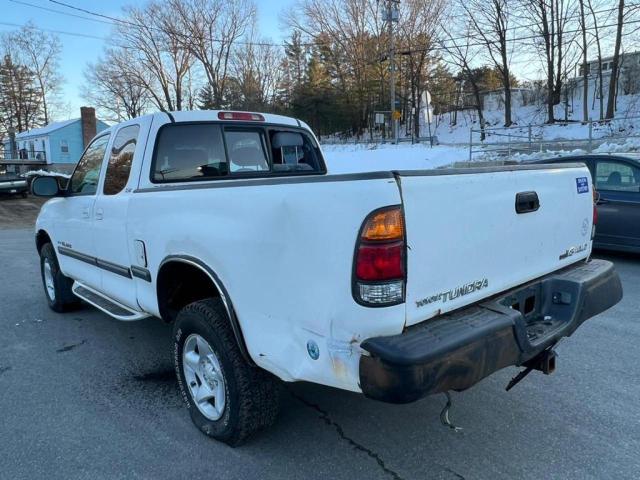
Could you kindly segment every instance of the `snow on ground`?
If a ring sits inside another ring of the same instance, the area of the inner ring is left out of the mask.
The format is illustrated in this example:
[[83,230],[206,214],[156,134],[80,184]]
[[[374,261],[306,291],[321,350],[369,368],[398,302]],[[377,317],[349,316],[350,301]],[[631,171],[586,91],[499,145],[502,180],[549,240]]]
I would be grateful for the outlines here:
[[[564,104],[555,106],[555,117],[558,123],[553,125],[545,125],[547,117],[546,105],[515,105],[511,113],[515,128],[510,129],[511,139],[506,135],[506,131],[500,130],[504,123],[504,111],[500,109],[484,111],[485,120],[488,128],[486,142],[527,141],[529,132],[528,125],[533,125],[531,133],[533,139],[555,140],[568,139],[588,139],[590,126],[581,124],[582,116],[582,101],[574,98],[571,102],[567,120],[574,123],[563,124],[565,116]],[[615,120],[611,122],[599,122],[594,124],[592,134],[594,139],[616,136],[640,135],[640,95],[622,95],[618,97]],[[432,125],[433,135],[437,136],[440,143],[457,144],[468,143],[470,138],[470,129],[479,130],[475,111],[470,110],[458,113],[457,122],[454,126],[450,125],[450,114],[440,115]],[[597,121],[600,115],[598,102],[589,105],[588,115],[593,121]],[[473,133],[474,144],[479,142],[479,133]],[[427,135],[425,130],[422,134]]]
[[467,161],[469,155],[467,147],[438,146],[431,147],[425,144],[405,145],[407,144],[393,145],[389,144],[379,145],[352,144],[350,145],[326,145],[322,147],[325,159],[330,173],[347,173],[391,170],[414,169],[432,169],[459,161]]

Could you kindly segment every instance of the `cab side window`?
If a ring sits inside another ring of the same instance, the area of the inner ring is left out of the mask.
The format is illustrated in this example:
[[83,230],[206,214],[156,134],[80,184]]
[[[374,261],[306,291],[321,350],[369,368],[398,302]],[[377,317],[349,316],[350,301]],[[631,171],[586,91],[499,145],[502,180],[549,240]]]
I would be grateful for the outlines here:
[[635,167],[625,163],[613,161],[598,161],[596,168],[596,190],[614,191],[635,192],[640,192],[640,168]]
[[124,188],[128,181],[140,127],[137,125],[131,125],[120,129],[114,139],[105,176],[103,193],[106,195],[114,195],[120,193]]
[[270,130],[270,141],[272,149],[273,163],[273,172],[287,172],[310,171],[320,172],[322,170],[320,161],[321,155],[318,147],[309,135],[299,131],[277,130]]
[[76,195],[92,195],[96,193],[99,179],[102,162],[104,158],[107,144],[109,139],[109,135],[103,135],[92,142],[86,150],[84,154],[79,161],[77,166],[70,180],[68,189],[71,194]]

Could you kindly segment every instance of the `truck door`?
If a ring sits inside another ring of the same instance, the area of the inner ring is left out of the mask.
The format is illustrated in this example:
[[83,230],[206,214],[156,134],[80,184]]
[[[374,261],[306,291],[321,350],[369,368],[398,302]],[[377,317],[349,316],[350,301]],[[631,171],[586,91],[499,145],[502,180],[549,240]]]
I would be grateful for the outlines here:
[[136,172],[135,164],[141,161],[147,134],[149,120],[137,119],[122,125],[114,133],[114,138],[105,161],[104,178],[101,189],[96,199],[93,218],[93,230],[97,261],[100,268],[102,280],[100,289],[104,294],[133,309],[138,310],[135,279],[131,273],[132,260],[135,247],[132,243],[136,240],[128,238],[127,217],[129,201],[138,179],[132,172]]
[[595,240],[598,245],[604,247],[611,245],[636,248],[640,247],[640,168],[630,162],[611,159],[598,159],[596,163],[596,173],[595,178],[596,188],[600,195],[597,208],[599,214]]
[[96,255],[91,226],[101,168],[109,138],[108,133],[95,139],[84,152],[69,182],[68,194],[61,203],[60,220],[56,227],[56,247],[60,264],[63,272],[71,278],[94,288],[99,288],[101,282],[100,273],[95,262]]

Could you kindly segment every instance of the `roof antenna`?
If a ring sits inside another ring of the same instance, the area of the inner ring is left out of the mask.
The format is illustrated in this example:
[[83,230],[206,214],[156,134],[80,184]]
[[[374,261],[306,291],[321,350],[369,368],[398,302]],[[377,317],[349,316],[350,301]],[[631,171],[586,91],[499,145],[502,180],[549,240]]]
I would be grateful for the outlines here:
[[462,428],[457,426],[452,423],[449,417],[449,412],[452,406],[451,396],[448,390],[444,392],[447,398],[447,402],[442,410],[440,414],[440,418],[441,422],[444,426],[448,427],[456,432],[459,432],[463,430]]

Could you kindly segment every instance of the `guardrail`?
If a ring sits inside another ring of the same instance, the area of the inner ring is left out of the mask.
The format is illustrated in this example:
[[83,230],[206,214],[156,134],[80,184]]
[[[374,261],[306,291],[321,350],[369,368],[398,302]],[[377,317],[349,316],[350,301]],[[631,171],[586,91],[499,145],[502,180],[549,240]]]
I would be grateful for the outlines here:
[[[370,145],[395,144],[393,139],[377,137],[369,138],[328,138],[323,139],[322,136],[319,140],[321,145],[356,145],[360,144],[365,145]],[[437,136],[425,137],[402,137],[398,139],[398,144],[402,143],[438,145],[439,144]]]

